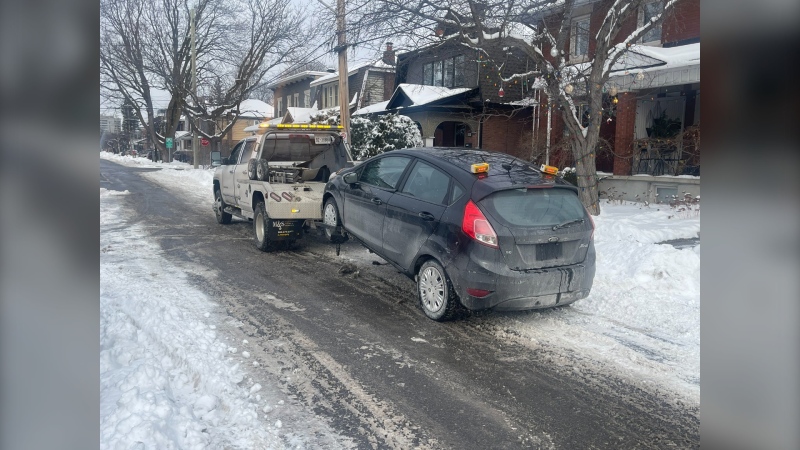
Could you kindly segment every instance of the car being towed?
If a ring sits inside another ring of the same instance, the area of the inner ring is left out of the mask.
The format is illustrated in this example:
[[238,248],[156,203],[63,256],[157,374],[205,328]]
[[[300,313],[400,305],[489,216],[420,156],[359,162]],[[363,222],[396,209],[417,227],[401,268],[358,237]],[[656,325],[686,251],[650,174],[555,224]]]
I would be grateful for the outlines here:
[[440,321],[450,319],[461,306],[469,309],[524,310],[566,305],[589,295],[595,273],[594,222],[579,200],[577,188],[556,176],[544,173],[525,162],[503,153],[461,148],[417,148],[392,151],[369,159],[356,167],[339,170],[326,185],[323,197],[323,218],[329,238],[336,238],[337,229],[353,237],[416,281],[420,306],[429,318]]

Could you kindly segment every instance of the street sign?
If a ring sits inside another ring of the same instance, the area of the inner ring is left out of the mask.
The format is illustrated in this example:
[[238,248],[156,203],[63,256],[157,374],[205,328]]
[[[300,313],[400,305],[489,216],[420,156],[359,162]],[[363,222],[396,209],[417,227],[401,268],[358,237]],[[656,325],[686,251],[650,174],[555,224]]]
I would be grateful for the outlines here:
[[208,139],[204,138],[202,138],[201,141],[200,140],[202,146],[208,146],[209,144],[210,143]]
[[171,138],[166,138],[165,140],[165,144],[166,148],[171,149],[173,146],[173,139]]

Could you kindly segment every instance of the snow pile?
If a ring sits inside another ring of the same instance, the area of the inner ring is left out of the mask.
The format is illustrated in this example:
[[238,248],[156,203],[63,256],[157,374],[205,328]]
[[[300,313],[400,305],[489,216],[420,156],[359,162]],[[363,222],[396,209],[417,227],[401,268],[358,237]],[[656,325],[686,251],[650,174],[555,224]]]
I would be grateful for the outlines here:
[[126,222],[124,210],[113,200],[130,194],[101,189],[100,286],[101,330],[100,342],[101,394],[101,414],[100,441],[103,448],[284,448],[277,429],[259,422],[259,411],[269,407],[253,394],[262,388],[259,384],[245,379],[245,374],[231,358],[227,346],[219,340],[215,327],[208,318],[214,306],[202,292],[192,287],[181,270],[166,263],[157,244],[146,238],[146,232],[136,226],[122,227]]
[[[700,228],[699,214],[689,217],[676,217],[675,210],[666,205],[620,204],[602,203],[600,216],[595,217],[596,275],[590,296],[565,308],[494,316],[489,323],[499,329],[496,333],[503,334],[509,327],[534,346],[543,342],[564,348],[567,354],[577,353],[583,362],[588,362],[600,370],[610,370],[636,383],[669,390],[685,400],[699,404],[700,356],[700,244],[690,248],[679,249],[667,244],[657,244],[666,240],[698,237]],[[572,359],[553,360],[570,371]]]

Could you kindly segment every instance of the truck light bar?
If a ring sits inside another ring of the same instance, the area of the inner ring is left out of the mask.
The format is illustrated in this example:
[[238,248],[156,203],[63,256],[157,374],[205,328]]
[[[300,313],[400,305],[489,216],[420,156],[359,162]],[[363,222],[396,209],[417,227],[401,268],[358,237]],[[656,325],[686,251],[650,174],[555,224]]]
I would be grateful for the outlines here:
[[341,125],[308,124],[272,124],[265,122],[259,123],[259,128],[265,128],[288,129],[311,129],[334,130],[343,130],[343,126]]

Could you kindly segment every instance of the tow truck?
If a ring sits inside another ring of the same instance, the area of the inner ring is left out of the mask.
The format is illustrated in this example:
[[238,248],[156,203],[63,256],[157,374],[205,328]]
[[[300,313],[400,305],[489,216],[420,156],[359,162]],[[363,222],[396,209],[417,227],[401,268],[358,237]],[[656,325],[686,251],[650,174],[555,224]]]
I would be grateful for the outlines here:
[[257,125],[264,133],[242,139],[233,149],[229,157],[221,159],[213,178],[214,210],[218,224],[230,224],[233,216],[253,221],[253,237],[257,248],[263,251],[270,251],[280,242],[293,242],[302,237],[303,233],[313,227],[322,227],[322,204],[325,185],[331,174],[345,167],[353,167],[352,157],[346,145],[342,126],[306,124],[270,124],[265,122]]

